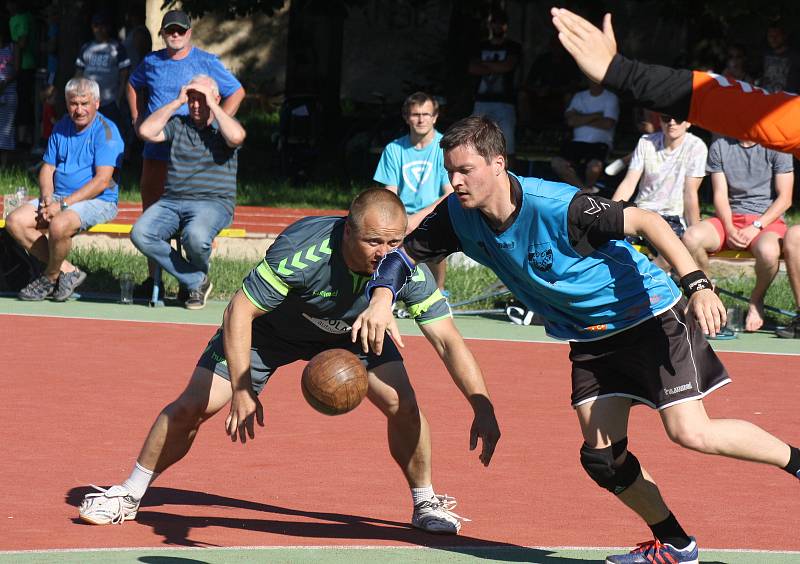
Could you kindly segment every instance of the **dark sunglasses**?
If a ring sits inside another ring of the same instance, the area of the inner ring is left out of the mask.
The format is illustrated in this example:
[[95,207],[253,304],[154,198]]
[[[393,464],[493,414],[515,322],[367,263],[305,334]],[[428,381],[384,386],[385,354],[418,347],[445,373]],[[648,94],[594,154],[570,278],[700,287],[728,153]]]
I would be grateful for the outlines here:
[[187,32],[189,30],[178,26],[173,27],[166,28],[162,31],[167,35],[172,35],[177,33],[177,34],[182,36],[186,34]]
[[677,125],[681,125],[684,121],[685,120],[680,120],[671,116],[665,115],[661,114],[663,115],[660,115],[660,121],[665,124],[667,124],[671,121],[674,120],[676,124]]

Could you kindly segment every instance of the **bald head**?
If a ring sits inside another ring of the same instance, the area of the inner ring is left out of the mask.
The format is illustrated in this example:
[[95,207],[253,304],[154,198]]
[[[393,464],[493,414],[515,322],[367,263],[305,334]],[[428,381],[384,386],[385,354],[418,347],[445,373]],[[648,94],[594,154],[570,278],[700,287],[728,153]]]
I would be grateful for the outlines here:
[[405,208],[402,202],[396,194],[389,190],[381,187],[366,189],[356,196],[350,207],[347,221],[351,228],[358,232],[363,228],[365,216],[375,214],[383,220],[389,221],[402,216],[404,224],[408,224]]

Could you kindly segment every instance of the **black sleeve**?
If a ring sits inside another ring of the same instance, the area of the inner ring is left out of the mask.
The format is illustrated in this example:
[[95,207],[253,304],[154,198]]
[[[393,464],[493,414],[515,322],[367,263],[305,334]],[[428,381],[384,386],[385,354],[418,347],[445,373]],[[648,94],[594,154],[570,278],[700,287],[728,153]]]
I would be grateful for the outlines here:
[[404,251],[416,262],[425,262],[431,260],[438,261],[462,249],[451,222],[446,198],[437,205],[435,209],[428,215],[414,231],[407,235],[404,241]]
[[577,193],[570,203],[567,216],[567,224],[570,243],[581,256],[588,256],[598,248],[610,240],[625,238],[623,208],[635,205],[629,202],[613,201],[606,198],[591,195],[584,193]]
[[682,70],[630,60],[618,54],[615,55],[603,80],[603,85],[627,100],[632,100],[645,107],[684,120],[688,118],[692,93],[693,76],[691,70]]

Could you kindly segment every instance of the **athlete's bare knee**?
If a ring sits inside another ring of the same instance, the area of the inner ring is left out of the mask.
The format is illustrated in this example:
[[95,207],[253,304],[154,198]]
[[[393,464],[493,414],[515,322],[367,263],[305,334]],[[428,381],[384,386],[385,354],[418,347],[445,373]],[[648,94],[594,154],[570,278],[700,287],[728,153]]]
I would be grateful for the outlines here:
[[679,424],[666,427],[667,434],[671,441],[685,448],[699,452],[706,453],[714,453],[713,438],[709,430],[707,425],[699,426],[693,426]]
[[182,395],[163,409],[162,414],[166,417],[169,422],[170,426],[174,426],[187,429],[197,428],[206,419],[205,408],[206,406],[194,398]]

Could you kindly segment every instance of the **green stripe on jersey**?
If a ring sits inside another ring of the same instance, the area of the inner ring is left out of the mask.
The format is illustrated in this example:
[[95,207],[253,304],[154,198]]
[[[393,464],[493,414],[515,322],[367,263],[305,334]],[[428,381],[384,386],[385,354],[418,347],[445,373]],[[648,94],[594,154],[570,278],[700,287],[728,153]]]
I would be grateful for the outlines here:
[[248,291],[244,284],[242,286],[242,290],[245,295],[250,302],[257,308],[265,312],[269,312],[270,310],[259,303]]
[[256,270],[260,277],[282,295],[284,296],[288,295],[290,288],[283,280],[276,275],[264,259],[258,266]]

